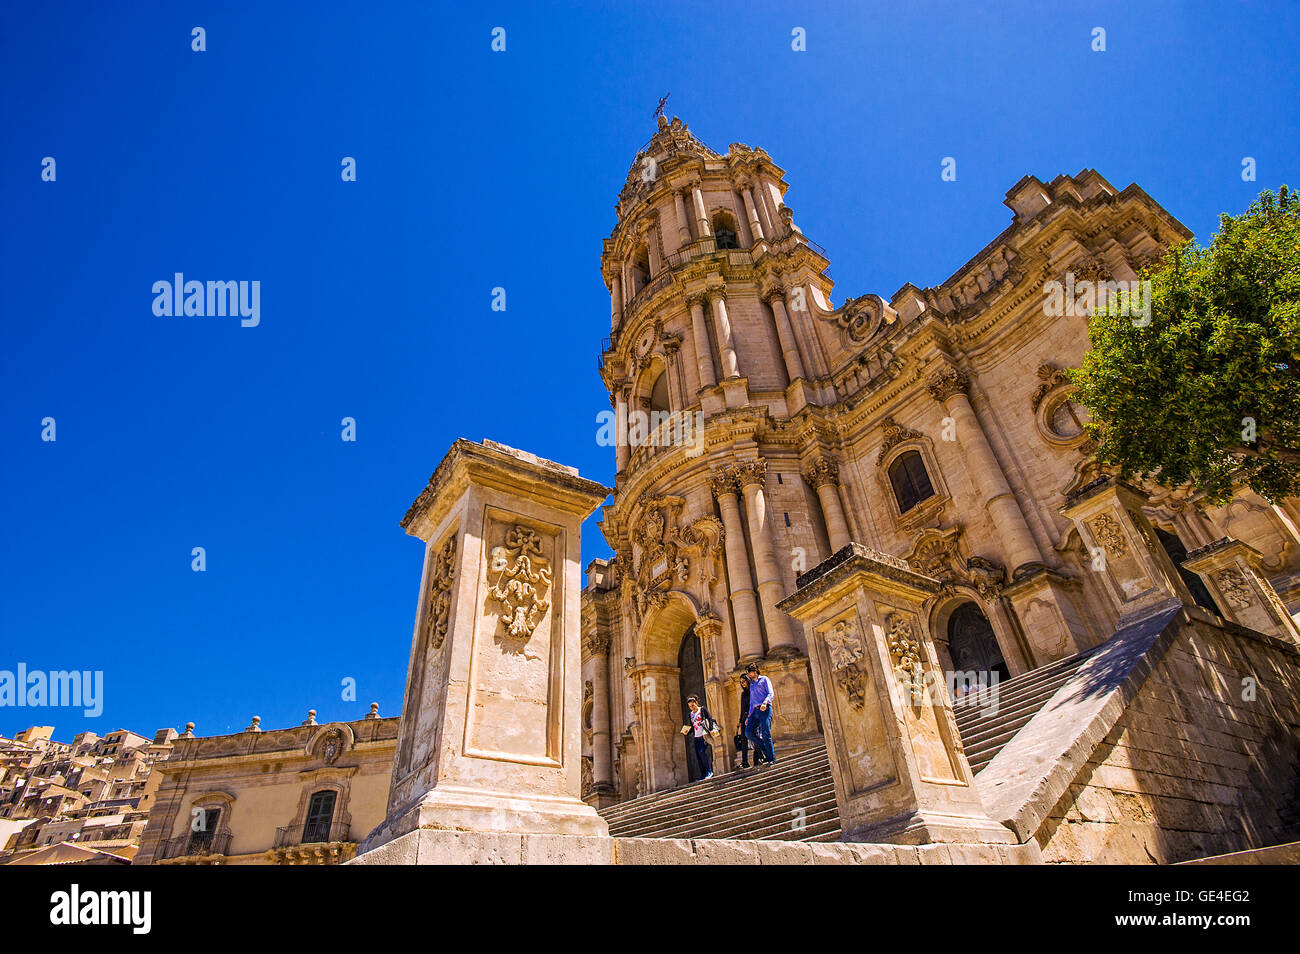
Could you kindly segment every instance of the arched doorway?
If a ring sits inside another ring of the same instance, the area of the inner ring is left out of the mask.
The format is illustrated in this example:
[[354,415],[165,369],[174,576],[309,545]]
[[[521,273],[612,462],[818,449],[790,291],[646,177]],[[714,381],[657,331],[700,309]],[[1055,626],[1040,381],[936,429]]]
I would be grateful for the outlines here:
[[[1010,678],[1010,674],[991,625],[976,603],[968,601],[957,607],[949,617],[947,627],[950,657],[955,671],[959,673],[976,673],[975,680],[988,684],[993,681],[992,673],[997,673],[996,679],[1000,682]],[[959,696],[963,691],[963,678],[959,676],[954,687]]]
[[[683,637],[678,654],[679,686],[679,695],[682,718],[682,725],[690,725],[689,708],[686,701],[689,696],[694,695],[699,698],[701,705],[705,705],[704,670],[701,643],[692,626]],[[682,740],[684,745],[688,770],[688,780],[692,782],[701,778],[703,774],[696,758],[692,734],[688,733]]]

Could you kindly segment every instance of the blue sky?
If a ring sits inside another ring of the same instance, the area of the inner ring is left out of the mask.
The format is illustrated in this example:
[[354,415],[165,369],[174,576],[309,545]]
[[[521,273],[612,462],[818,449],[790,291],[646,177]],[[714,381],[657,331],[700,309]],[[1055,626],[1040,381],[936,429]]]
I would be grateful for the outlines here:
[[[124,726],[145,733],[194,721],[200,734],[297,724],[314,707],[320,720],[399,712],[423,546],[397,524],[454,438],[492,438],[579,467],[583,475],[612,484],[613,450],[595,445],[596,413],[609,405],[594,368],[610,307],[599,273],[600,242],[614,226],[613,204],[660,97],[718,152],[734,140],[765,148],[786,171],[797,223],[831,254],[836,298],[940,282],[1009,224],[1002,196],[1025,173],[1045,179],[1093,166],[1119,188],[1135,181],[1204,239],[1263,188],[1300,184],[1299,6],[1290,3],[810,4],[650,4],[27,4],[9,9],[0,42],[0,276],[5,291],[0,359],[0,669],[104,671],[104,711],[0,709],[0,734],[53,723],[58,738]],[[178,271],[192,279],[261,281],[261,322],[154,316],[152,285]],[[609,553],[592,520],[583,534],[584,561]],[[957,158],[957,182],[940,181],[942,157]],[[357,182],[340,180],[342,157],[357,159]],[[507,289],[507,311],[489,309],[494,286]],[[1258,182],[1241,181],[1244,156],[1256,159]],[[206,52],[191,51],[192,27],[206,29]],[[206,548],[207,571],[191,571],[193,547]],[[490,51],[495,26],[506,28],[506,52]],[[357,441],[342,441],[342,417],[356,419]],[[1090,49],[1095,26],[1106,28],[1106,52]],[[57,441],[41,441],[43,418],[55,418]],[[805,28],[807,51],[791,50],[793,28]],[[357,701],[342,700],[343,678],[356,679]],[[56,159],[55,182],[40,178],[45,156]]]

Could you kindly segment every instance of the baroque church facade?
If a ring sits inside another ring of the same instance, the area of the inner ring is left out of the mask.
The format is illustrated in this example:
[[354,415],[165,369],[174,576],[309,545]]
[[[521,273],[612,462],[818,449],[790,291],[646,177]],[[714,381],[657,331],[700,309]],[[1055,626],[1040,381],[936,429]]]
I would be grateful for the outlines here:
[[[824,730],[806,634],[778,604],[797,590],[799,576],[855,542],[896,559],[939,584],[921,613],[942,669],[991,680],[1017,677],[1095,648],[1115,635],[1124,607],[1123,579],[1098,569],[1098,553],[1123,556],[1119,529],[1096,517],[1085,541],[1067,503],[1102,478],[1065,370],[1078,366],[1089,346],[1086,317],[1048,315],[1043,290],[1050,281],[1133,281],[1170,246],[1192,234],[1136,184],[1120,190],[1091,169],[1045,182],[1026,175],[1006,195],[1011,224],[950,277],[934,287],[905,284],[888,299],[870,293],[833,305],[828,254],[802,232],[785,200],[785,173],[763,149],[735,143],[723,154],[710,149],[678,119],[660,117],[657,133],[636,157],[617,202],[617,224],[603,246],[601,269],[611,296],[611,331],[599,361],[620,433],[614,494],[600,525],[615,556],[591,563],[582,599],[582,798],[599,809],[684,785],[700,775],[682,734],[687,694],[698,694],[725,728],[714,758],[734,765],[741,671],[755,661],[776,687],[773,733],[777,746],[817,745]],[[1300,607],[1300,506],[1292,499],[1276,505],[1245,491],[1223,507],[1206,507],[1192,491],[1151,486],[1130,512],[1184,601],[1228,618],[1232,587],[1210,589],[1182,561],[1226,536],[1250,545],[1287,615]]]

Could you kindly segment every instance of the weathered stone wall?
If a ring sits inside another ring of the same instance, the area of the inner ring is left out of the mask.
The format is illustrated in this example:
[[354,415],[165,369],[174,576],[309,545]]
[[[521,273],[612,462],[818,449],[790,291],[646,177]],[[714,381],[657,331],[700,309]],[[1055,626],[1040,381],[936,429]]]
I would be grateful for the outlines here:
[[1300,832],[1300,654],[1294,646],[1234,628],[1225,631],[1201,622],[1183,623],[1179,634],[1123,714],[1041,826],[1036,834],[1046,862],[1169,863],[1294,840]]

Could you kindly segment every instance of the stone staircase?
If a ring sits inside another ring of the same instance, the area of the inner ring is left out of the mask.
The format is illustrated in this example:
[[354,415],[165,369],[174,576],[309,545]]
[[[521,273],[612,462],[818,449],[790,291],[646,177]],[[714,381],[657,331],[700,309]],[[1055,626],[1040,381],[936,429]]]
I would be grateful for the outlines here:
[[607,807],[601,811],[615,837],[646,838],[756,839],[836,841],[840,834],[839,819],[826,747],[819,741],[783,751],[778,743],[776,765],[737,771],[667,791],[662,791]]
[[973,693],[957,700],[953,706],[954,715],[966,755],[974,773],[979,773],[1082,665],[1091,654],[1091,650],[1020,675],[979,693]]
[[[733,772],[671,790],[654,793],[601,809],[613,836],[629,838],[726,839],[766,839],[800,841],[837,841],[841,831],[827,751],[821,741],[785,749],[777,742],[777,765]],[[954,715],[972,771],[978,774],[1084,662],[1090,652],[1057,662],[1001,683],[996,690],[996,711],[992,711],[992,689],[963,697],[954,706]]]

